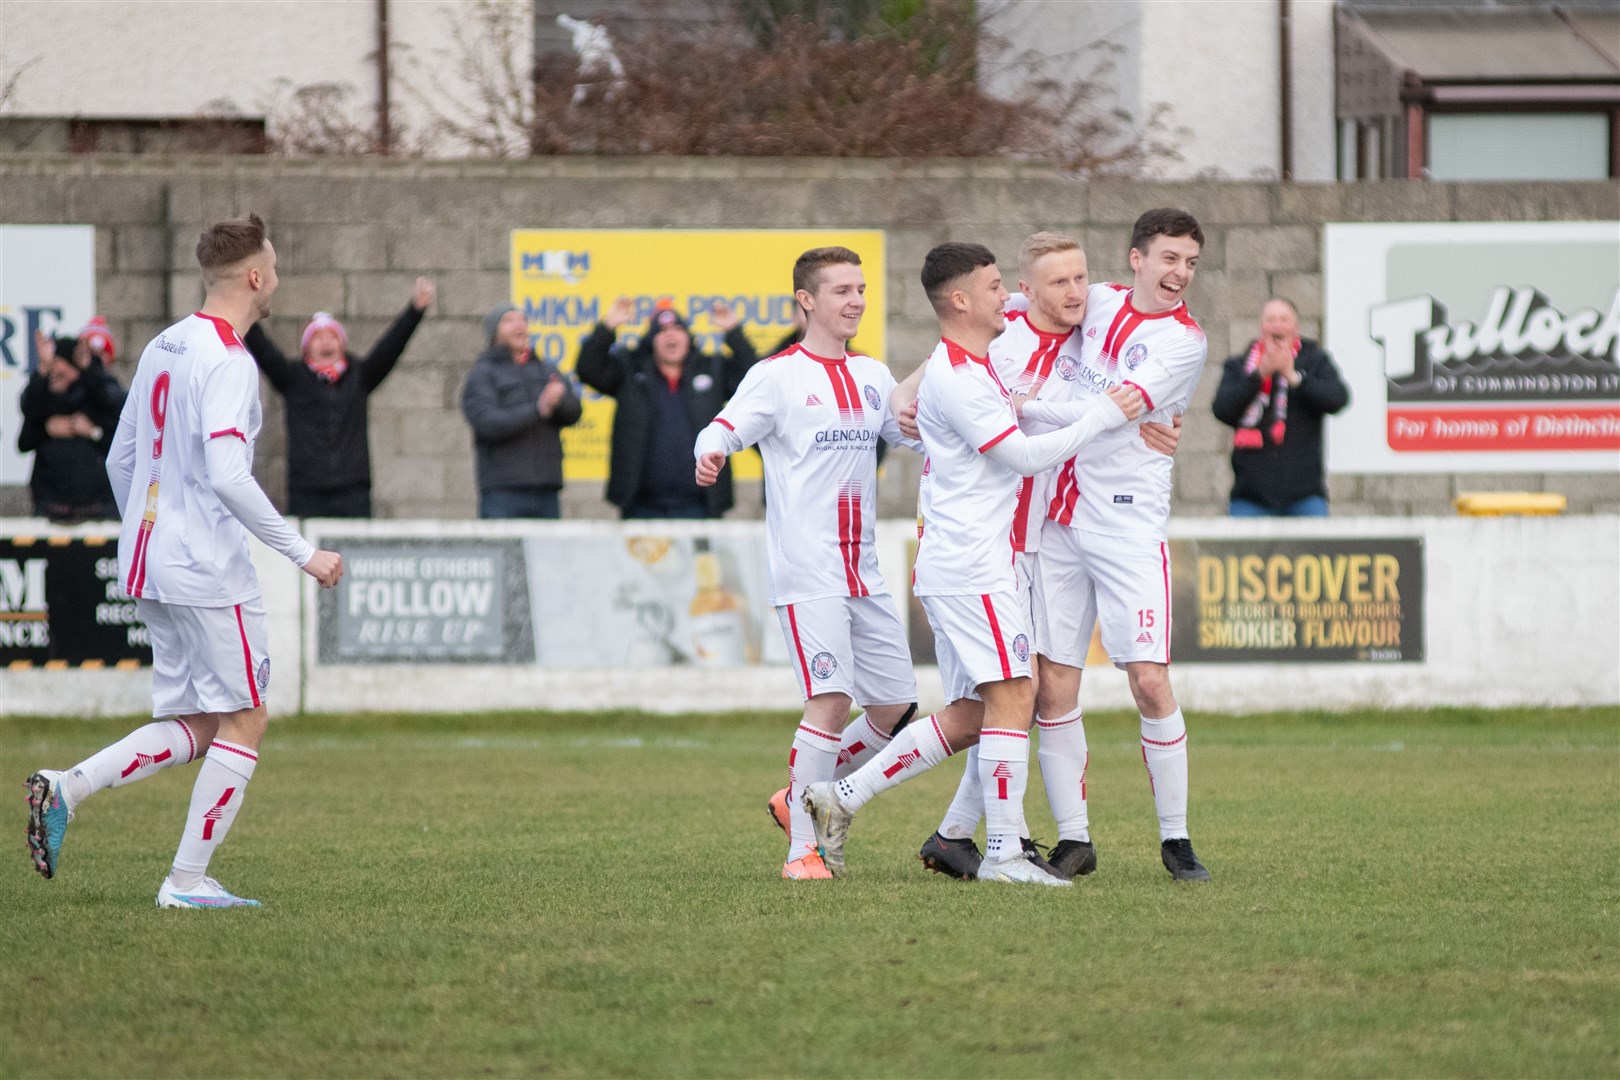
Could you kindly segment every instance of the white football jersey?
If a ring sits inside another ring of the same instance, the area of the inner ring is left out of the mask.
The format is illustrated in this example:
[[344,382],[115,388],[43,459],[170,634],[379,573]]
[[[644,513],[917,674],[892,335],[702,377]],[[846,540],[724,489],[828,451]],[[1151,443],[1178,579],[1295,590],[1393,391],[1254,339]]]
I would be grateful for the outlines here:
[[[1033,396],[1040,392],[1061,357],[1073,364],[1080,360],[1080,328],[1060,333],[1046,333],[1034,327],[1022,307],[1015,309],[1010,299],[1006,315],[1007,329],[990,344],[989,357],[1004,386],[1012,393]],[[1018,490],[1011,539],[1014,551],[1031,552],[1039,551],[1041,530],[1058,470],[1053,468],[1035,476],[1022,478]],[[1019,423],[1025,434],[1034,435],[1058,429],[1027,418]]]
[[229,323],[197,312],[162,331],[143,351],[120,419],[111,458],[125,460],[132,451],[135,464],[127,492],[118,493],[124,509],[118,547],[121,580],[127,595],[187,606],[224,607],[261,595],[250,554],[247,531],[218,498],[209,482],[204,447],[211,438],[237,438],[245,444],[249,462],[262,419],[257,366]]
[[986,456],[986,452],[1019,428],[1009,393],[988,359],[976,357],[949,340],[940,343],[929,358],[919,391],[917,420],[927,457],[920,492],[920,538],[913,589],[916,595],[972,595],[1014,591],[1017,585],[1013,567],[1012,526],[1022,476]]
[[1081,354],[1078,364],[1057,363],[1052,384],[1042,396],[1045,400],[1074,400],[1102,394],[1121,382],[1139,388],[1149,410],[1136,421],[1100,436],[1059,469],[1048,507],[1048,518],[1059,524],[1112,535],[1166,538],[1172,489],[1173,458],[1149,448],[1140,435],[1140,423],[1150,420],[1165,424],[1185,412],[1207,359],[1207,341],[1183,302],[1165,313],[1145,314],[1132,307],[1130,286],[1107,283],[1091,286],[1081,336]]
[[729,432],[728,447],[736,449],[757,444],[763,454],[766,485],[768,569],[772,604],[778,606],[831,597],[886,595],[874,546],[877,509],[876,451],[879,439],[921,450],[917,443],[902,436],[888,403],[896,381],[883,362],[858,354],[823,359],[796,345],[753,366],[714,423]]

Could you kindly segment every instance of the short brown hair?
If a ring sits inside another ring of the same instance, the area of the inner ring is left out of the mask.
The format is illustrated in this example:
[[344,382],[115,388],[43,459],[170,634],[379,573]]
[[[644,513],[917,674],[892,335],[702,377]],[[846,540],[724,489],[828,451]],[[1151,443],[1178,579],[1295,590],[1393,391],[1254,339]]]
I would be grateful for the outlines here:
[[795,294],[801,290],[814,294],[819,281],[821,271],[830,266],[844,264],[861,266],[860,256],[850,248],[839,246],[829,246],[808,250],[799,256],[793,267],[792,282]]
[[1162,235],[1172,237],[1189,237],[1202,248],[1205,237],[1195,217],[1185,210],[1174,208],[1156,208],[1145,212],[1134,223],[1130,247],[1146,254],[1154,236]]
[[936,313],[943,314],[946,309],[947,288],[951,283],[984,267],[997,264],[995,256],[986,246],[970,243],[948,242],[936,246],[926,254],[921,273],[921,282]]
[[205,280],[212,281],[221,270],[234,265],[260,252],[266,240],[266,229],[263,220],[254,212],[245,216],[216,223],[201,233],[196,249],[196,258],[204,273]]
[[1018,264],[1021,275],[1026,276],[1030,273],[1031,268],[1038,259],[1048,254],[1072,250],[1081,250],[1081,244],[1075,239],[1065,234],[1049,231],[1041,231],[1033,234],[1026,238],[1020,247]]

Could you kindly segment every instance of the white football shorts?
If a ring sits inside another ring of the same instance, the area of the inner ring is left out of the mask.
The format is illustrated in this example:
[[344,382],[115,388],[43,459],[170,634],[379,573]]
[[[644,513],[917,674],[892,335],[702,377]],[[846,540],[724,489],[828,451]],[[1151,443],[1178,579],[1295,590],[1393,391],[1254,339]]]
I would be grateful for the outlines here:
[[776,607],[796,677],[805,699],[824,693],[844,693],[860,706],[908,704],[918,699],[907,637],[890,595],[857,597],[829,597]]
[[138,614],[149,630],[153,649],[153,716],[160,717],[236,712],[263,704],[270,679],[267,621],[262,599],[257,597],[236,605],[219,608],[191,607],[142,598],[136,600]]
[[978,685],[988,682],[998,682],[1031,675],[1027,609],[1016,592],[978,595],[924,596],[920,598],[935,635],[936,656],[947,704],[963,698],[979,699]]
[[1094,625],[1100,623],[1102,645],[1118,668],[1133,662],[1169,663],[1171,607],[1168,543],[1158,539],[1116,536],[1056,526],[1045,533],[1037,570],[1041,607],[1037,637],[1042,655],[1064,665],[1083,668]]

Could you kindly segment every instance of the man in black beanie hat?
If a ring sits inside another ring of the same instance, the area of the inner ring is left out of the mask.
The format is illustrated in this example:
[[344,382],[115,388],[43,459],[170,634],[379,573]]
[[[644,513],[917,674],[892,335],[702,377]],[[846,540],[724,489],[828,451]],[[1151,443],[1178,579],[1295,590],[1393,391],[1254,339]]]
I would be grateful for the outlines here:
[[559,518],[559,494],[563,481],[560,430],[579,421],[582,412],[579,398],[555,366],[540,359],[530,345],[525,314],[509,303],[494,307],[483,319],[487,348],[479,354],[463,388],[462,408],[474,435],[480,518]]
[[729,305],[716,304],[711,313],[712,324],[723,333],[728,355],[709,355],[695,349],[687,323],[672,306],[659,306],[641,340],[629,350],[615,346],[616,332],[634,314],[631,300],[620,297],[581,345],[575,370],[584,384],[616,400],[606,498],[620,508],[623,518],[718,518],[734,504],[729,464],[713,487],[698,489],[691,464],[691,447],[698,433],[714,419],[759,356],[739,326],[741,319]]

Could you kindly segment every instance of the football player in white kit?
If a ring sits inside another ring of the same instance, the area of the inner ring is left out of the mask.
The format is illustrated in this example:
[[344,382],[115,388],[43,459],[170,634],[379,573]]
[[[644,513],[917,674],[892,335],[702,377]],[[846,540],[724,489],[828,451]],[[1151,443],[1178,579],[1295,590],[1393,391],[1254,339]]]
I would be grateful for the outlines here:
[[247,539],[249,532],[330,588],[343,573],[340,555],[317,550],[280,517],[251,475],[252,447],[261,425],[258,370],[240,338],[252,324],[268,315],[278,281],[275,253],[256,214],[215,224],[202,233],[196,250],[207,294],[201,310],[166,329],[146,348],[139,362],[106,466],[123,517],[118,552],[121,580],[152,636],[154,721],[66,771],[38,770],[27,781],[30,808],[27,837],[34,865],[47,879],[57,874],[65,828],[85,800],[100,790],[141,780],[171,766],[202,758],[179,848],[156,899],[160,908],[258,907],[257,901],[234,896],[205,872],[238,813],[268,724],[264,699],[271,679],[265,613]]
[[[879,439],[921,451],[921,443],[902,437],[888,406],[895,380],[883,362],[846,351],[865,310],[865,281],[858,254],[845,247],[826,247],[804,252],[793,268],[794,295],[808,322],[803,340],[751,369],[718,417],[699,434],[695,444],[697,483],[706,487],[715,483],[727,456],[757,443],[765,462],[768,566],[771,594],[806,705],[788,756],[788,787],[770,800],[785,820],[790,845],[781,876],[790,879],[824,879],[832,876],[816,849],[813,827],[798,798],[805,786],[857,768],[889,742],[892,730],[915,714],[916,688],[906,637],[893,600],[880,573],[874,547],[877,494],[876,452]],[[866,710],[850,723],[852,701]]]
[[[1096,863],[1090,839],[1084,775],[1088,758],[1079,705],[1080,677],[1093,625],[1100,623],[1102,643],[1114,665],[1125,669],[1140,715],[1140,741],[1158,815],[1162,862],[1176,880],[1208,881],[1209,873],[1192,850],[1187,824],[1188,784],[1187,732],[1169,677],[1171,614],[1168,526],[1173,460],[1148,448],[1128,426],[1101,437],[1061,468],[1052,493],[1037,572],[1044,601],[1037,633],[1041,646],[1038,715],[1042,728],[1072,717],[1057,750],[1068,755],[1063,774],[1080,777],[1078,784],[1047,782],[1061,836]],[[1023,413],[1036,418],[1055,401],[1095,399],[1121,385],[1137,387],[1148,406],[1148,417],[1162,421],[1185,412],[1208,355],[1204,334],[1188,311],[1184,297],[1195,275],[1204,236],[1195,218],[1181,209],[1159,208],[1143,213],[1134,225],[1129,254],[1134,283],[1090,286],[1079,364],[1051,382],[1040,402],[1029,402]]]
[[959,749],[978,743],[989,836],[980,879],[1064,886],[1071,884],[1039,867],[1022,844],[1022,802],[1028,774],[1028,734],[1033,712],[1028,611],[1018,597],[1011,536],[1020,481],[1062,461],[1103,432],[1123,425],[1142,408],[1138,394],[1119,387],[1107,398],[1048,410],[1045,420],[1065,425],[1060,430],[1031,437],[1020,431],[1012,400],[986,356],[991,341],[1006,328],[1002,311],[1007,298],[993,254],[979,244],[946,243],[933,248],[923,261],[922,284],[939,318],[942,340],[922,369],[917,418],[927,456],[922,497],[923,524],[914,584],[933,627],[948,707],[942,713],[901,730],[884,751],[842,780],[808,785],[803,796],[823,858],[834,875],[844,873],[843,847],[854,813],[876,794],[925,771]]
[[[1079,241],[1060,233],[1042,230],[1024,239],[1019,252],[1020,294],[1009,299],[1006,330],[990,344],[989,359],[1003,382],[1016,399],[1037,396],[1055,372],[1072,372],[1079,360],[1089,284],[1088,264]],[[975,877],[982,857],[972,839],[984,808],[976,748],[969,751],[962,781],[938,829],[923,844],[918,856],[929,869],[957,877]],[[1038,631],[1044,619],[1037,572],[1041,536],[1057,466],[1038,475],[1024,478],[1019,490],[1012,537],[1020,596],[1027,602],[1036,635],[1032,647],[1038,656],[1042,651]],[[1068,743],[1080,729],[1078,712],[1039,722],[1038,758],[1055,818],[1065,818],[1072,788],[1078,791],[1084,783],[1084,760],[1073,761]],[[1092,845],[1061,837],[1045,863],[1070,879],[1095,867]],[[1144,441],[1160,453],[1173,454],[1179,441],[1179,415],[1173,424],[1142,423],[1139,428]],[[904,433],[913,433],[915,409],[907,402],[898,402],[897,415]],[[1054,430],[1053,426],[1025,419],[1020,426],[1028,435]],[[1039,665],[1037,661],[1035,693],[1040,700]]]

